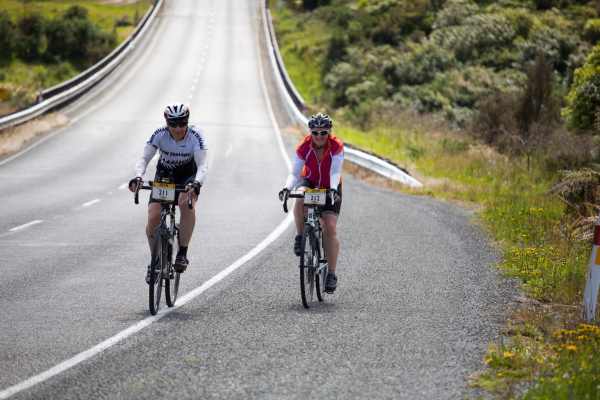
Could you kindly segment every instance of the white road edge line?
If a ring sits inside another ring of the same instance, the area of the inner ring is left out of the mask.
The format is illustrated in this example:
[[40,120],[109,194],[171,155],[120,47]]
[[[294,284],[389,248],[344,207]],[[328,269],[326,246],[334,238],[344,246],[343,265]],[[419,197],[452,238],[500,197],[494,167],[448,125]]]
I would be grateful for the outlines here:
[[[261,252],[286,231],[293,221],[292,215],[288,214],[284,220],[260,243],[239,259],[200,286],[181,297],[173,308],[164,309],[154,316],[146,318],[91,348],[82,352],[39,374],[31,377],[0,392],[0,400],[6,399],[11,396],[45,381],[96,355],[138,332],[192,300],[222,280]],[[271,122],[275,130],[280,150],[289,170],[291,170],[291,161],[285,150],[279,127],[275,118],[271,103],[267,94],[260,49],[258,40],[256,46],[259,65],[259,72],[263,95],[268,109]]]
[[31,226],[42,223],[44,221],[42,220],[35,220],[25,224],[14,227],[9,230],[11,232],[13,232],[25,229]]
[[82,207],[88,207],[101,201],[100,199],[94,199],[92,200],[82,204]]

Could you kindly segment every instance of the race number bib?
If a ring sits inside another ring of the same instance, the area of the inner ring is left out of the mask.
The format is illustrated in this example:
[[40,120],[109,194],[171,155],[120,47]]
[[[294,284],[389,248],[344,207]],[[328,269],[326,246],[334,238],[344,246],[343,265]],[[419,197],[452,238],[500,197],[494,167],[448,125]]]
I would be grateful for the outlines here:
[[309,189],[305,191],[304,198],[304,204],[313,205],[326,205],[326,199],[327,193],[325,189]]
[[167,202],[173,202],[175,199],[175,183],[154,182],[152,189],[152,198],[156,200]]

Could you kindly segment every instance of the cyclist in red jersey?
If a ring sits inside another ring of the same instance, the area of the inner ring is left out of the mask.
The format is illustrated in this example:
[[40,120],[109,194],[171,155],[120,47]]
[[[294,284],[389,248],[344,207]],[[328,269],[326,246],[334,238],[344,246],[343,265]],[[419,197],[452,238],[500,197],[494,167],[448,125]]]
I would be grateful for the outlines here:
[[[336,267],[340,244],[337,235],[337,220],[340,212],[342,200],[342,190],[341,173],[344,156],[344,146],[341,140],[331,134],[333,122],[327,114],[320,113],[313,115],[307,123],[311,133],[304,138],[297,147],[294,157],[292,170],[283,189],[279,194],[281,198],[285,192],[293,189],[304,190],[312,188],[330,189],[334,195],[333,204],[329,197],[322,213],[323,243],[328,262],[329,270],[325,284],[325,291],[332,294],[337,286]],[[301,255],[301,240],[304,221],[304,205],[302,199],[296,199],[294,210],[294,215],[297,232],[294,245],[294,251],[297,256]]]

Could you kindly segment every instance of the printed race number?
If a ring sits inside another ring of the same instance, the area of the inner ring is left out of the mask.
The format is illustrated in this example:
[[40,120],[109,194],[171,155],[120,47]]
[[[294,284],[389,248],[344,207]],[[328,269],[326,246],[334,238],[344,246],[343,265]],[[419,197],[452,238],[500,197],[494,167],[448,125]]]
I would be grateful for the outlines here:
[[304,198],[304,204],[317,205],[326,205],[326,199],[327,193],[325,189],[309,189],[305,191]]
[[156,200],[168,202],[173,202],[175,199],[175,184],[173,183],[154,182],[152,190],[152,198]]

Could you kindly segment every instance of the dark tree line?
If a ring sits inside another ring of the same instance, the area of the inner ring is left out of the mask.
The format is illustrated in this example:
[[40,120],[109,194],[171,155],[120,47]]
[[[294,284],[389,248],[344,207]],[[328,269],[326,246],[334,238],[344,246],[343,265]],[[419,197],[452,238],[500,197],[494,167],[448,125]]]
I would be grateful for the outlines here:
[[105,32],[90,20],[86,9],[80,6],[71,6],[63,15],[50,19],[38,13],[30,13],[21,17],[14,23],[6,11],[0,11],[0,62],[4,64],[9,63],[12,59],[17,58],[27,62],[56,62],[69,61],[78,66],[85,67],[94,63],[107,54],[115,47],[117,40],[115,32]]

